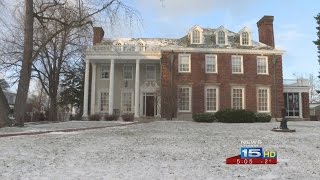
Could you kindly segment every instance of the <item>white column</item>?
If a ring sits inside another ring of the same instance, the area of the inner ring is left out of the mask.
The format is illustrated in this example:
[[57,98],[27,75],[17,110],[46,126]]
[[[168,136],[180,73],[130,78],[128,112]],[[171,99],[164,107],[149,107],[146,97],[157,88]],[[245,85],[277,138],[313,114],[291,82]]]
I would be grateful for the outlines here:
[[139,109],[139,103],[140,105],[139,101],[140,97],[139,99],[140,92],[139,90],[140,88],[140,59],[136,59],[136,67],[135,82],[135,111],[134,115],[135,117],[139,117],[140,116]]
[[114,59],[111,59],[110,66],[110,79],[109,84],[110,82],[109,87],[109,114],[113,114],[113,110],[114,96]]
[[83,119],[87,119],[88,115],[88,103],[89,81],[89,68],[90,64],[88,59],[86,59],[86,63],[85,76],[84,91],[84,95],[83,99],[84,97],[83,108],[83,113],[82,117]]
[[92,63],[92,77],[91,92],[91,113],[89,114],[94,114],[95,112],[95,105],[96,97],[95,99],[96,91],[96,75],[97,77],[96,70],[96,64],[94,63]]
[[302,108],[302,94],[303,93],[299,92],[299,117],[302,118],[303,118],[302,113],[303,113]]

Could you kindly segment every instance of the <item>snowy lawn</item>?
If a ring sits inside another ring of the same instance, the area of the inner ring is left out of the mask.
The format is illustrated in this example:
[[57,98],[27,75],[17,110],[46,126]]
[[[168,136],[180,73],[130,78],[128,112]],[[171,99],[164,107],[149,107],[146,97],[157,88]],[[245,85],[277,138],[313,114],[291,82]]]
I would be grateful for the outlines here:
[[[156,122],[135,125],[66,133],[61,132],[30,136],[21,136],[0,138],[0,179],[137,179],[242,179],[320,179],[320,122],[288,122],[289,128],[296,129],[297,133],[282,133],[269,131],[280,123],[233,124],[213,123],[209,124],[189,122],[170,122],[160,121]],[[240,154],[241,140],[261,140],[263,149],[272,149],[278,152],[278,164],[274,165],[225,165],[225,158]]]
[[94,127],[113,126],[111,125],[129,124],[133,122],[115,121],[68,121],[66,122],[61,122],[51,123],[45,122],[44,124],[40,124],[41,122],[34,123],[34,122],[25,123],[25,126],[21,128],[17,127],[10,127],[0,128],[0,135],[3,134],[23,133],[32,132],[52,131],[66,129],[88,128]]

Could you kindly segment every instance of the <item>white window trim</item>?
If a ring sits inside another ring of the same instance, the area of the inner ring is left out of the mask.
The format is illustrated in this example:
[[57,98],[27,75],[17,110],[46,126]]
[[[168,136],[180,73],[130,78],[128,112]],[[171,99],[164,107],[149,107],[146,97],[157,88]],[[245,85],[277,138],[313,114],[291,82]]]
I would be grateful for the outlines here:
[[101,89],[97,92],[99,92],[98,96],[99,100],[98,98],[98,104],[99,102],[98,107],[99,111],[97,112],[104,113],[108,113],[108,112],[109,109],[109,103],[111,102],[108,102],[107,106],[107,107],[108,110],[105,111],[101,111],[101,93],[106,92],[108,93],[108,100],[109,101],[109,89]]
[[[157,76],[156,70],[157,72],[156,67],[156,65],[152,65],[146,64],[146,71],[145,72],[146,76],[146,80],[150,80],[148,81],[152,80],[156,80],[157,78],[156,74]],[[154,67],[154,73],[153,71],[154,75],[154,79],[147,78],[147,70],[149,66]]]
[[243,91],[242,96],[242,109],[246,109],[245,103],[246,99],[245,97],[246,97],[245,87],[241,86],[233,86],[231,89],[231,106],[230,106],[233,110],[233,89],[242,89],[242,93]]
[[[269,61],[268,60],[268,56],[257,56],[256,62],[257,66],[257,74],[260,75],[269,75],[268,63]],[[258,58],[265,58],[266,64],[266,73],[259,73],[258,70]]]
[[[217,86],[206,86],[205,89],[205,93],[204,91],[205,97],[205,102],[204,100],[205,104],[205,111],[208,112],[215,112],[219,111],[219,87]],[[207,89],[216,89],[216,109],[215,111],[207,110]]]
[[[123,74],[123,80],[133,80],[133,74],[134,68],[133,70],[133,65],[129,64],[124,64],[122,68]],[[125,78],[125,68],[126,66],[130,66],[132,69],[131,74],[131,78]]]
[[[206,54],[205,57],[205,72],[208,73],[218,73],[218,69],[217,56],[216,54]],[[215,71],[213,72],[208,72],[207,69],[207,63],[208,65],[207,61],[207,57],[209,57],[213,56],[215,60],[214,64],[215,62]]]
[[[179,87],[179,92],[180,94],[180,88],[188,88],[189,90],[189,110],[180,110],[180,105],[178,101],[178,112],[182,112],[183,113],[187,112],[191,112],[192,108],[192,87],[190,86],[179,86],[178,89]],[[180,96],[179,94],[178,98],[179,101]]]
[[[196,25],[196,26],[191,29],[189,33],[190,39],[190,44],[202,44],[203,42],[203,29],[199,26]],[[193,43],[193,32],[194,30],[198,30],[199,31],[200,41],[199,43]]]
[[[178,65],[178,72],[181,73],[190,73],[191,71],[191,54],[179,54]],[[181,56],[188,56],[189,58],[188,62],[189,61],[188,65],[189,63],[189,71],[180,71],[180,66]]]
[[[134,98],[134,90],[130,89],[123,89],[125,90],[121,90],[121,100],[120,98],[121,104],[120,102],[121,106],[121,110],[120,108],[121,113],[125,113],[125,114],[128,113],[133,113],[134,111],[134,103],[135,105]],[[129,112],[126,111],[126,112],[123,111],[123,93],[131,93],[131,111]]]
[[[270,87],[259,86],[261,87],[257,87],[256,93],[257,105],[257,112],[260,113],[270,113],[271,111],[271,94]],[[259,93],[258,95],[259,89],[267,89],[268,101],[267,111],[259,111]]]
[[[231,73],[234,74],[244,74],[243,58],[243,56],[241,55],[232,55],[231,60]],[[233,73],[232,68],[233,70],[232,65],[233,67],[232,63],[233,57],[241,57],[241,72],[234,72]]]
[[[100,66],[100,80],[109,80],[110,78],[110,65],[108,64],[103,64],[101,65]],[[105,66],[106,66],[107,71],[109,74],[109,78],[102,78],[102,67]]]

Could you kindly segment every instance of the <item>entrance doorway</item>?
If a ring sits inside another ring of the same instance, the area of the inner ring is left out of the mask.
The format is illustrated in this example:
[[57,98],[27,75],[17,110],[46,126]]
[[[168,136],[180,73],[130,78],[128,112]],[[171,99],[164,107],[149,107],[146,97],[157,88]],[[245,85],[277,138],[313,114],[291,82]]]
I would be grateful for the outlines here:
[[299,93],[284,93],[284,98],[285,102],[286,112],[288,117],[299,117],[300,115],[299,98]]
[[150,116],[154,117],[157,112],[156,111],[156,98],[154,94],[155,93],[144,93],[143,98],[143,115],[151,117]]

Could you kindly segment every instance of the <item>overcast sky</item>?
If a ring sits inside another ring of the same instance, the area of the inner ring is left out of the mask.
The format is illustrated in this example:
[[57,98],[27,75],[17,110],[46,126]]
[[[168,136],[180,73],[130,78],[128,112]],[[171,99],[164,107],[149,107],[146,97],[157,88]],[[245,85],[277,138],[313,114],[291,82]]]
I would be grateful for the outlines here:
[[202,27],[207,27],[216,28],[222,25],[228,29],[237,32],[246,25],[252,30],[253,39],[258,41],[258,32],[256,22],[265,15],[270,15],[274,16],[274,24],[275,42],[276,48],[281,49],[286,51],[283,57],[283,74],[284,78],[294,78],[302,75],[306,76],[311,73],[317,76],[319,67],[317,59],[317,50],[312,41],[317,40],[316,31],[316,22],[313,17],[320,13],[320,0],[314,0],[303,1],[299,0],[206,0],[127,0],[130,5],[134,7],[141,13],[143,20],[142,26],[134,29],[119,27],[120,31],[108,32],[105,36],[116,37],[160,37],[179,38],[185,35],[192,26],[199,25]]

